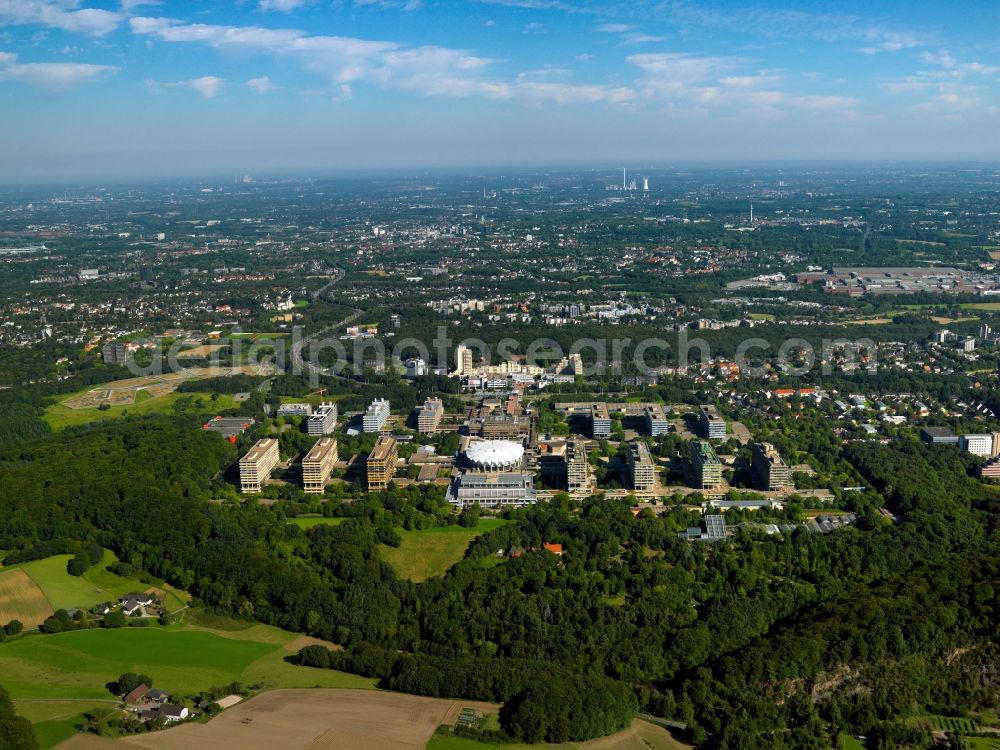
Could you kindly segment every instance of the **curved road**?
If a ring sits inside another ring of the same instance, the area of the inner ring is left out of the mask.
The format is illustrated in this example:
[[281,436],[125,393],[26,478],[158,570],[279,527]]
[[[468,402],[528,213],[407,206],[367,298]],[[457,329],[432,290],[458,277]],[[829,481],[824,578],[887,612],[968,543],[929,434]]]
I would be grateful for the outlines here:
[[[346,326],[363,315],[363,310],[355,309],[351,315],[336,323],[313,333],[302,339],[294,342],[290,354],[293,373],[307,372],[322,375],[332,375],[325,369],[314,365],[303,358],[303,351],[307,344],[337,330],[342,327]],[[317,299],[334,284],[343,279],[346,274],[344,270],[337,268],[338,275],[312,294],[312,299]]]

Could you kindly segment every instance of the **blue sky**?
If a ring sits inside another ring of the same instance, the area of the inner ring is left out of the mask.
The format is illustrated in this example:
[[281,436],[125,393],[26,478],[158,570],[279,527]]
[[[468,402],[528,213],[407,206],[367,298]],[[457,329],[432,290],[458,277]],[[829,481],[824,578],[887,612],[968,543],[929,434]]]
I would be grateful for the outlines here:
[[0,180],[78,175],[123,175],[521,165],[652,165],[727,160],[992,160],[1000,158],[1000,6],[996,0],[878,2],[754,2],[510,0],[248,0],[235,2],[148,0],[0,0]]

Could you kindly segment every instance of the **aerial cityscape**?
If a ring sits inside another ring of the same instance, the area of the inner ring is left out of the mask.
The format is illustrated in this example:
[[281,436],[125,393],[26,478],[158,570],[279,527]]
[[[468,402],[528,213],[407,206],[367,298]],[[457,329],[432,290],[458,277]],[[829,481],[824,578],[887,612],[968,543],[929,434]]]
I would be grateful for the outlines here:
[[859,4],[611,4],[541,0],[201,3],[142,0],[103,5],[65,0],[0,1],[0,273],[0,750],[383,750],[924,750],[1000,750],[1000,92],[999,7],[972,1],[964,12],[916,1],[906,13]]

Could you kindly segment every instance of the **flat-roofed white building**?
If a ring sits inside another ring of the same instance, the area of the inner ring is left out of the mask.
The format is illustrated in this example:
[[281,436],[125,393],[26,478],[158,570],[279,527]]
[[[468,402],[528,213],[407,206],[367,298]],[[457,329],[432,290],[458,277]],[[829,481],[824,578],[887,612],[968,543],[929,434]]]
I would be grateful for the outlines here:
[[417,425],[418,431],[427,434],[433,434],[437,432],[442,418],[444,414],[444,406],[442,400],[438,398],[428,398],[418,412],[417,419]]
[[308,417],[307,424],[307,434],[315,436],[319,436],[331,433],[335,430],[338,415],[336,402],[324,402]]
[[390,415],[390,405],[388,399],[374,399],[363,416],[362,423],[363,432],[368,433],[377,433],[384,427]]
[[279,406],[277,410],[277,415],[282,417],[287,416],[302,416],[307,417],[313,414],[313,409],[311,405],[307,403],[286,403]]
[[278,440],[271,438],[266,438],[259,441],[244,455],[239,464],[241,491],[245,493],[255,493],[260,492],[262,483],[270,477],[270,473],[279,460],[279,451]]
[[988,457],[992,455],[993,447],[993,434],[971,434],[969,435],[963,435],[960,439],[960,447],[964,450],[977,456]]
[[319,494],[323,492],[337,459],[337,441],[333,438],[326,437],[317,441],[304,458],[302,462],[302,469],[303,485],[305,492]]
[[449,488],[446,499],[460,508],[466,508],[478,505],[484,508],[493,508],[503,506],[522,506],[537,502],[537,496],[534,486],[534,477],[532,473],[518,472],[469,472],[455,479]]

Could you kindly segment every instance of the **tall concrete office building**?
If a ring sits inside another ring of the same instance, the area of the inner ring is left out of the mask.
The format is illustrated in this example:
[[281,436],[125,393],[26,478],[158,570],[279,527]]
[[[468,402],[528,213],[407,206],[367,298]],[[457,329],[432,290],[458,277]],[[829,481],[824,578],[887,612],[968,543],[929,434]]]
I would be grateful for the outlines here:
[[789,468],[773,445],[766,443],[754,443],[752,451],[752,458],[751,471],[755,484],[758,489],[769,491],[777,491],[790,484],[791,476]]
[[699,440],[691,442],[690,459],[695,473],[695,486],[702,489],[710,489],[722,485],[722,464],[710,443],[705,440]]
[[629,445],[628,463],[629,471],[629,477],[632,489],[642,491],[650,490],[656,485],[656,466],[651,457],[648,446],[642,442],[634,442]]
[[384,436],[379,438],[376,444],[367,459],[367,483],[369,491],[377,491],[386,489],[394,474],[398,453],[397,441],[390,436]]
[[305,492],[319,494],[323,493],[337,459],[337,440],[327,437],[318,440],[303,459],[302,464],[302,471],[303,485]]
[[363,432],[368,433],[377,433],[384,427],[390,415],[390,405],[388,400],[384,399],[374,399],[364,414],[362,422],[363,426]]
[[726,436],[726,423],[715,407],[711,405],[701,407],[699,417],[699,425],[701,434],[703,438],[724,440]]
[[258,441],[243,457],[239,463],[241,491],[245,493],[260,493],[262,483],[269,478],[271,471],[279,460],[279,453],[278,440],[271,438],[267,438]]
[[335,430],[338,414],[337,404],[333,402],[322,402],[307,419],[307,434],[314,436],[320,436],[331,433]]
[[417,419],[417,428],[419,432],[427,434],[435,434],[438,430],[442,418],[444,414],[444,406],[442,400],[438,398],[428,398],[418,412]]

